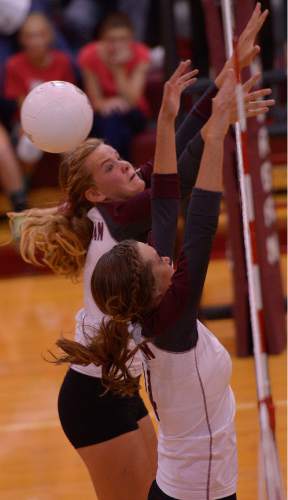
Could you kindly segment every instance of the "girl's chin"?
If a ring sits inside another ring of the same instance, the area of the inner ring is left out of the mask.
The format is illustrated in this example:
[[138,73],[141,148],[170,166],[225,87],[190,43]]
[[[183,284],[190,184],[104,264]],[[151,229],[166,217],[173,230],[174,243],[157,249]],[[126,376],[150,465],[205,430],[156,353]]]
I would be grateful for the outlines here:
[[145,185],[144,181],[139,179],[139,181],[138,182],[134,184],[133,189],[135,192],[135,194],[137,194],[143,191],[144,191],[145,187]]
[[144,189],[145,187],[145,182],[140,177],[136,176],[135,177],[133,180],[133,184],[136,186],[140,187]]

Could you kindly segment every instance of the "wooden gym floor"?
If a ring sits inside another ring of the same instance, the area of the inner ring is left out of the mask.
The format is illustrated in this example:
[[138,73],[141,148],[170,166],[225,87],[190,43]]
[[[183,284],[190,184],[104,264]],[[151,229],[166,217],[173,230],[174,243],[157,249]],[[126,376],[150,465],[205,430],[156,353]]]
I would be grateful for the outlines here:
[[[0,369],[1,382],[0,405],[0,499],[7,500],[91,500],[95,498],[86,470],[77,454],[67,441],[59,425],[56,407],[58,391],[65,369],[51,365],[42,359],[41,354],[47,353],[60,333],[73,334],[73,315],[81,305],[81,286],[50,275],[18,278],[0,281],[1,310],[0,343],[1,364]],[[258,428],[253,360],[249,358],[240,359],[234,356],[234,328],[231,320],[211,321],[208,325],[230,351],[233,359],[233,377],[232,382],[237,402],[237,428],[239,451],[239,500],[257,500],[257,468]],[[277,437],[283,476],[286,468],[286,355],[270,357],[270,368],[274,400],[276,405]],[[225,261],[215,260],[210,265],[203,301],[207,304],[230,302],[232,296],[230,271]],[[221,287],[217,286],[221,276]]]

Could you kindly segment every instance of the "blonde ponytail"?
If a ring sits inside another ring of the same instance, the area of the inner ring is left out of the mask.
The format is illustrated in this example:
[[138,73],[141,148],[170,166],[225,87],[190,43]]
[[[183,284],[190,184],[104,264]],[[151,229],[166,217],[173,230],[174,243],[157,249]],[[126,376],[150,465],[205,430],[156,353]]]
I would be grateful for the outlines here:
[[22,214],[23,220],[20,231],[20,252],[24,261],[38,266],[42,266],[46,265],[56,274],[75,279],[79,277],[84,264],[88,245],[92,235],[93,227],[92,222],[86,217],[69,217],[62,213],[56,210],[46,209],[32,209]]
[[14,213],[9,214],[13,226],[20,225],[20,252],[24,261],[39,266],[47,265],[54,273],[74,279],[78,278],[83,268],[88,247],[93,231],[93,225],[87,216],[88,210],[93,206],[85,197],[85,193],[88,188],[96,185],[93,177],[86,165],[86,158],[103,142],[98,139],[88,139],[76,149],[65,156],[60,166],[59,179],[62,190],[67,201],[61,205],[52,208],[34,209],[28,210],[18,214]]
[[[108,390],[122,396],[131,396],[137,392],[139,388],[139,377],[132,374],[129,368],[137,351],[142,349],[142,343],[131,349],[129,342],[131,338],[128,329],[128,325],[126,321],[119,322],[112,319],[108,320],[104,319],[93,337],[87,336],[87,346],[63,337],[57,340],[56,344],[64,353],[58,356],[49,351],[52,356],[52,362],[57,364],[70,363],[86,366],[92,363],[102,367],[102,379],[104,387]],[[144,340],[143,344],[147,343]]]

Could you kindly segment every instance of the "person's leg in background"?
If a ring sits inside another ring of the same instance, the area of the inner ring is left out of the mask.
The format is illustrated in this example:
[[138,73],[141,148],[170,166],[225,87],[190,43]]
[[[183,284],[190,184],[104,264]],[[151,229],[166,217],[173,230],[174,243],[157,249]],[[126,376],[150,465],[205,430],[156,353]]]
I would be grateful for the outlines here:
[[26,192],[24,186],[23,178],[19,164],[13,149],[8,135],[4,127],[0,123],[0,183],[6,194],[10,200],[14,211],[20,211],[27,208],[27,201]]

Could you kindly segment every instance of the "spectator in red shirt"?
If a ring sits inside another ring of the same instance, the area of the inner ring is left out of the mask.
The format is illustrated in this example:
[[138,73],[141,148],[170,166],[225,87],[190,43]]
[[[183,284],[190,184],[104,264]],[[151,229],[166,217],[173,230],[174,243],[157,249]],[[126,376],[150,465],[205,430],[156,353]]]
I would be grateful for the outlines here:
[[[54,42],[53,29],[48,19],[42,13],[32,13],[25,21],[20,31],[20,42],[23,50],[9,58],[6,65],[6,71],[4,89],[5,97],[17,101],[19,108],[27,94],[36,86],[46,81],[55,80],[64,80],[74,83],[75,79],[73,68],[68,55],[61,51],[50,48]],[[18,156],[26,163],[31,164],[36,162],[41,157],[42,153],[29,141],[27,137],[22,135],[19,141],[17,148]]]
[[53,30],[48,19],[43,14],[37,13],[32,13],[27,19],[23,25],[20,32],[20,40],[23,50],[9,58],[6,65],[5,94],[6,98],[15,99],[21,105],[26,95],[36,86],[46,81],[55,80],[64,80],[74,83],[75,78],[71,62],[68,55],[61,51],[52,49],[53,39]]
[[89,97],[95,113],[94,125],[92,134],[103,138],[118,151],[125,158],[129,157],[129,147],[133,134],[140,132],[145,126],[149,110],[148,104],[144,96],[144,90],[149,63],[149,49],[143,44],[135,41],[132,24],[127,16],[121,13],[113,13],[103,21],[99,31],[99,40],[88,44],[80,51],[78,59],[82,72],[84,87],[86,92]]

